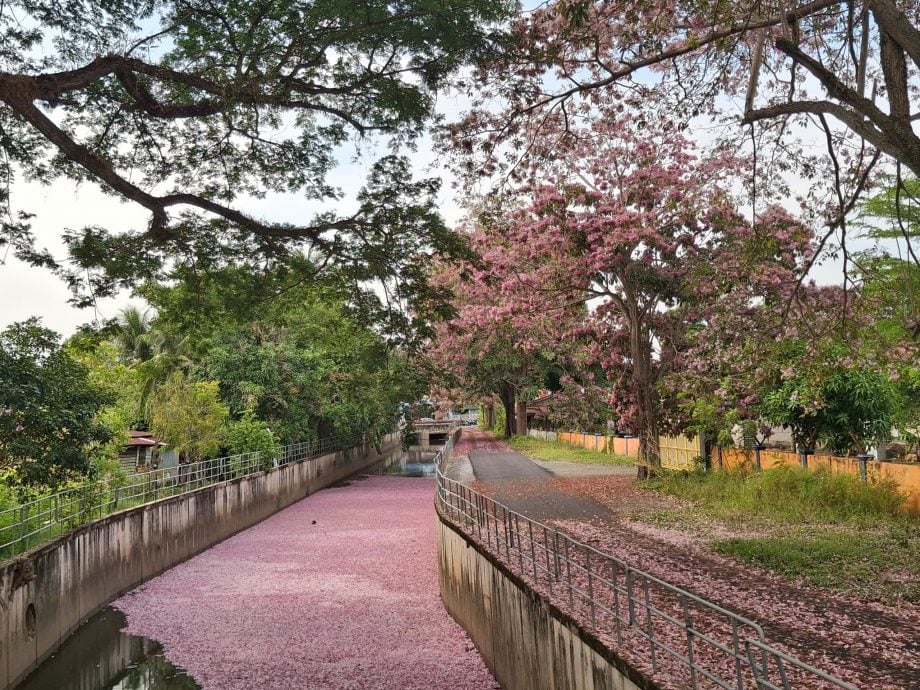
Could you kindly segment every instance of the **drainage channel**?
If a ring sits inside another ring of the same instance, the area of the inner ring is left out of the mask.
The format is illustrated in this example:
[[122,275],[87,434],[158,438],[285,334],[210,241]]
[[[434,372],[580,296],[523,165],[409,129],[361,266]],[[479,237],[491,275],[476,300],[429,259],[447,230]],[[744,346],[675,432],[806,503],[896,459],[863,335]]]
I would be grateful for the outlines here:
[[[182,669],[169,662],[164,656],[162,643],[154,640],[125,633],[126,621],[124,613],[109,605],[89,619],[68,638],[64,645],[15,688],[19,690],[197,690],[201,687]],[[413,450],[390,456],[365,473],[373,475],[390,475],[410,477],[430,477],[435,475],[434,452]]]

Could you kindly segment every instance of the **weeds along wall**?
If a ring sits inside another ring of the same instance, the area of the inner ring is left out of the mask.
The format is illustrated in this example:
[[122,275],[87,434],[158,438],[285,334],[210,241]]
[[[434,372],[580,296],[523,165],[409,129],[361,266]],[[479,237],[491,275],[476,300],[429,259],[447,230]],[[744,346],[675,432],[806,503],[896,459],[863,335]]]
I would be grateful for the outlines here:
[[54,651],[83,621],[119,595],[226,538],[257,523],[302,498],[376,464],[385,457],[400,450],[399,434],[386,436],[379,452],[370,444],[328,454],[129,509],[85,525],[0,566],[0,689],[12,688]]
[[[920,515],[920,464],[900,463],[885,461],[873,461],[868,463],[868,481],[893,481],[907,496],[904,509],[913,514]],[[553,432],[530,430],[529,435],[546,440],[555,440],[592,450],[633,457],[638,457],[638,439],[583,432]],[[697,468],[695,461],[702,453],[698,438],[659,436],[662,467],[677,470],[692,470]],[[709,463],[711,467],[729,470],[747,467],[754,468],[754,450],[722,449],[714,447],[709,450]],[[837,456],[809,455],[808,464],[810,469],[826,468],[832,472],[860,476],[859,462],[856,458]],[[801,457],[798,453],[774,449],[764,449],[760,454],[762,470],[779,465],[800,465]]]

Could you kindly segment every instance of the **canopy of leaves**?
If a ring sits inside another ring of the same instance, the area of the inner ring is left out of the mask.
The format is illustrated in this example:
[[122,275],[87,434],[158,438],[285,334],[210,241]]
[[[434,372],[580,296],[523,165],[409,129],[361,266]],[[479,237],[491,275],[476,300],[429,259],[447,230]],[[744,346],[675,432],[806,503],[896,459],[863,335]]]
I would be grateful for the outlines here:
[[11,325],[0,334],[0,468],[15,470],[15,478],[22,483],[56,485],[77,474],[85,472],[91,467],[87,446],[103,443],[110,439],[110,431],[96,418],[99,411],[114,400],[109,393],[92,385],[86,368],[61,348],[57,334],[43,327],[36,318],[28,321]]
[[[515,7],[509,0],[464,0],[460,2],[360,0],[102,0],[15,0],[0,4],[0,146],[6,161],[0,174],[0,204],[15,194],[14,180],[97,182],[105,192],[143,207],[150,215],[147,228],[68,228],[64,234],[72,259],[62,263],[34,244],[31,209],[3,217],[0,244],[11,243],[22,258],[57,269],[80,293],[80,304],[180,262],[210,267],[245,256],[262,268],[299,250],[309,253],[315,270],[346,269],[354,284],[377,278],[389,283],[392,298],[409,299],[419,272],[412,267],[420,248],[449,248],[451,240],[436,212],[437,180],[413,181],[406,159],[393,152],[412,144],[432,115],[435,93],[460,68],[495,50],[503,40],[496,28]],[[369,181],[352,211],[342,212],[341,192],[327,180],[342,147],[348,141],[382,143],[390,150],[371,167]],[[262,218],[244,211],[245,199],[289,192],[311,201],[317,213],[297,223],[285,218]]]

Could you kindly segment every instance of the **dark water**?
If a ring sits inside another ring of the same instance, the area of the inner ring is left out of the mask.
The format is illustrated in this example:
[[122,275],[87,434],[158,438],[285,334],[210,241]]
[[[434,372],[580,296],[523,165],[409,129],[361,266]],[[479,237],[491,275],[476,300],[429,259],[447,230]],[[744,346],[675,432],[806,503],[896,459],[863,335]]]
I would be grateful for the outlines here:
[[106,607],[81,626],[60,649],[19,685],[15,690],[196,690],[201,687],[181,669],[168,662],[163,655],[162,645],[150,639],[120,632],[126,621],[122,612],[112,607]]
[[405,451],[401,454],[387,459],[375,467],[371,474],[380,474],[413,477],[434,477],[436,469],[432,461],[436,453],[425,451]]

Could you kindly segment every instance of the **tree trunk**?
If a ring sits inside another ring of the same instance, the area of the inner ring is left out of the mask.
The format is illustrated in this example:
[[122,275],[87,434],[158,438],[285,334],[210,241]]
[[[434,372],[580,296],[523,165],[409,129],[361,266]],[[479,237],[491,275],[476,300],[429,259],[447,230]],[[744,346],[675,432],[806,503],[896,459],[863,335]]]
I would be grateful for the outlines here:
[[638,410],[638,422],[639,452],[637,474],[638,479],[645,479],[656,475],[661,466],[660,450],[657,421],[657,404],[653,368],[651,338],[639,316],[638,309],[634,307],[630,314],[630,343],[633,366],[633,390]]
[[495,425],[495,406],[493,401],[490,400],[483,404],[483,416],[485,427],[489,429],[493,428]]
[[504,434],[504,438],[509,438],[513,435],[515,428],[515,391],[513,387],[505,381],[500,386],[499,396],[501,400],[505,413]]
[[516,434],[523,436],[526,436],[527,432],[527,414],[526,407],[527,409],[526,401],[518,399],[516,403]]

